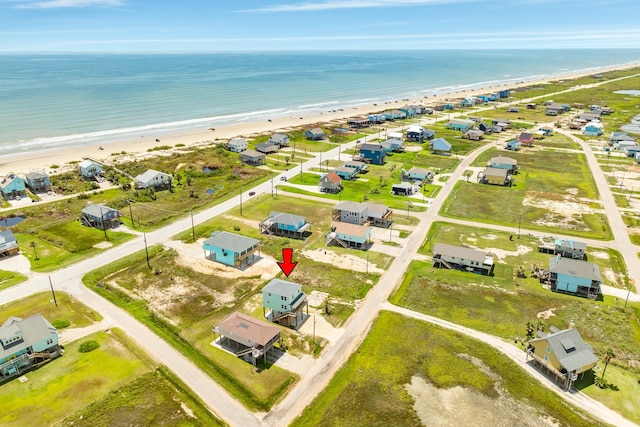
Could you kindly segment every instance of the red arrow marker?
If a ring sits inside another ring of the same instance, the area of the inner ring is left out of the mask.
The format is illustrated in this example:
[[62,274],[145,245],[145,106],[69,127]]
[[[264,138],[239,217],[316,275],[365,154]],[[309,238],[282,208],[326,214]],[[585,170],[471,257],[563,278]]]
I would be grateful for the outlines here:
[[280,268],[287,278],[289,276],[297,264],[297,262],[292,262],[293,248],[283,248],[282,251],[283,258],[283,262],[279,262],[277,263]]

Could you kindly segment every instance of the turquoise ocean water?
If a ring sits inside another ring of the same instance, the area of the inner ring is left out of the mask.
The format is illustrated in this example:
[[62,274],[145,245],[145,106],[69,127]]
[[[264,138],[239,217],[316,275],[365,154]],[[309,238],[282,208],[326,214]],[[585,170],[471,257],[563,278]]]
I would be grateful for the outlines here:
[[310,111],[323,111],[410,97],[421,97],[450,91],[518,81],[640,61],[640,50],[500,50],[315,52],[210,54],[0,54],[0,155],[88,144],[99,144],[136,137],[251,121],[260,121],[279,116],[298,116]]

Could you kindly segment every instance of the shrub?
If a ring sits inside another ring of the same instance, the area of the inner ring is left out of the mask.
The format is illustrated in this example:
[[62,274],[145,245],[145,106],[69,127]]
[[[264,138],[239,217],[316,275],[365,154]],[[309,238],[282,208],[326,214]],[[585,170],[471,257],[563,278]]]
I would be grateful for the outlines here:
[[63,329],[68,327],[69,325],[70,327],[70,321],[69,321],[65,319],[59,319],[54,321],[53,320],[52,325],[57,329]]
[[100,347],[100,345],[97,341],[89,340],[91,341],[86,341],[81,344],[79,348],[79,352],[83,353],[87,353],[92,351]]

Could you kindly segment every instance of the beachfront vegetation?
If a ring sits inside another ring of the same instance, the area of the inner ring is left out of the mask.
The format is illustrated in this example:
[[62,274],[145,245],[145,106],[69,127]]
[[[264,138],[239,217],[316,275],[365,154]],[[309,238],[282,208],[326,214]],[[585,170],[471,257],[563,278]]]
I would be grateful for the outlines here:
[[[593,426],[601,423],[568,406],[560,397],[544,387],[531,387],[529,376],[510,360],[481,342],[429,324],[394,313],[382,311],[366,338],[349,360],[336,374],[327,388],[310,404],[293,424],[297,426],[348,425],[385,426],[391,425],[416,426],[428,424],[436,414],[445,419],[469,420],[490,414],[497,423],[518,424],[522,417],[530,420],[542,413],[564,425],[581,426]],[[458,404],[464,399],[465,405]]]

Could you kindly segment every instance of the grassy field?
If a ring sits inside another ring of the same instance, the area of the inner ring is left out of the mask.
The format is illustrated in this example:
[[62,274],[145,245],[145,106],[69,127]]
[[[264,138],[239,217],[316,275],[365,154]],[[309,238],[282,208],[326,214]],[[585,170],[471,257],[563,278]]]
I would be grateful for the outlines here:
[[58,320],[68,320],[70,323],[69,327],[74,328],[88,326],[93,323],[101,320],[101,316],[73,298],[69,294],[57,291],[56,296],[57,306],[54,305],[51,292],[44,292],[33,295],[25,299],[13,302],[3,305],[0,324],[4,323],[11,316],[25,318],[39,313],[52,323]]
[[[564,152],[534,151],[524,151],[513,153],[507,153],[509,157],[516,159],[521,170],[516,176],[516,184],[511,187],[506,187],[478,184],[474,182],[457,182],[442,210],[442,215],[516,227],[520,224],[525,228],[543,231],[545,233],[560,233],[602,239],[611,239],[611,232],[605,216],[601,213],[593,212],[594,209],[602,209],[596,187],[583,154]],[[503,151],[490,149],[480,155],[473,165],[482,166],[493,156],[506,155]]]
[[67,345],[63,356],[36,370],[26,374],[27,381],[22,383],[16,379],[2,386],[3,410],[0,416],[0,423],[6,426],[49,425],[65,417],[127,383],[133,379],[149,371],[151,367],[128,348],[127,343],[116,334],[102,332],[87,337],[83,340],[95,340],[100,344],[100,348],[89,353],[78,353],[79,341]]
[[237,376],[236,371],[246,368],[251,372],[251,365],[212,347],[210,343],[214,339],[211,327],[232,311],[242,309],[244,303],[263,283],[259,277],[248,277],[244,279],[234,279],[200,273],[178,263],[173,250],[166,251],[154,246],[150,252],[152,269],[148,268],[142,253],[136,254],[85,275],[85,283],[104,297],[126,310],[199,366],[204,371],[252,410],[268,410],[296,379],[295,375],[270,363],[259,362],[260,374]]
[[594,371],[599,377],[602,373],[605,366],[601,360],[595,370],[585,374],[584,378],[575,383],[575,387],[587,395],[611,408],[613,408],[627,418],[636,423],[640,423],[640,374],[609,364],[606,371],[605,378],[610,385],[609,387],[602,389],[593,384]]
[[112,426],[116,425],[191,426],[223,426],[224,424],[210,413],[199,400],[181,381],[165,368],[161,367],[154,371],[141,375],[130,382],[114,390],[63,420],[55,424],[56,427],[71,426]]
[[[492,251],[496,256],[494,276],[483,276],[465,272],[434,268],[432,263],[414,261],[406,273],[401,287],[390,300],[394,303],[479,330],[510,339],[525,336],[525,322],[538,319],[538,314],[551,310],[551,315],[546,323],[563,329],[571,322],[575,323],[585,340],[591,343],[599,355],[609,346],[613,347],[619,356],[615,363],[627,369],[637,369],[637,364],[640,359],[640,312],[637,307],[624,309],[624,301],[605,296],[604,301],[595,301],[551,292],[543,287],[537,278],[531,276],[530,268],[533,264],[546,269],[549,255],[537,253],[535,246],[537,241],[529,236],[523,236],[510,240],[508,234],[492,230],[460,226],[443,223],[435,223],[421,252],[431,254],[432,245],[436,242],[471,246]],[[622,282],[627,275],[619,253],[590,248],[588,252],[590,260],[600,265],[604,275],[606,265]],[[519,266],[523,267],[528,278],[516,278],[516,272]],[[592,318],[599,318],[598,322],[592,322]]]
[[[469,396],[463,405],[454,397],[442,406],[453,408],[452,412],[464,412],[468,414],[468,423],[479,414],[478,402],[487,401],[487,410],[498,423],[503,422],[507,425],[519,424],[527,418],[532,426],[540,423],[524,413],[534,417],[544,414],[563,425],[592,426],[601,424],[570,407],[559,397],[542,386],[532,385],[532,379],[511,361],[482,343],[443,329],[392,313],[382,312],[364,341],[346,364],[334,377],[329,385],[291,425],[299,426],[336,425],[352,426],[427,425],[437,412],[442,424],[456,424],[456,414],[431,408],[433,412],[425,411],[422,423],[414,407],[414,399],[406,387],[418,377],[437,389],[420,398],[419,407],[446,394],[454,389]],[[507,401],[509,410],[503,412],[500,408]]]
[[11,271],[0,270],[0,290],[10,287],[27,280],[27,277],[20,273],[15,272]]

